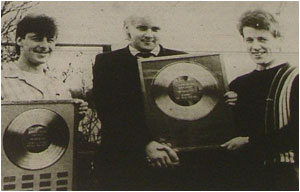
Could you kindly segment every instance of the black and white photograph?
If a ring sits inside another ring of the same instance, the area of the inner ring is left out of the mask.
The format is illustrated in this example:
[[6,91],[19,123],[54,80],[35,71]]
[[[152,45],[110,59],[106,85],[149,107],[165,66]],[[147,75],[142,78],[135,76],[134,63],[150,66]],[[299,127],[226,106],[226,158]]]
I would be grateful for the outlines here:
[[299,1],[74,1],[1,1],[1,190],[22,191],[235,191],[299,191]]

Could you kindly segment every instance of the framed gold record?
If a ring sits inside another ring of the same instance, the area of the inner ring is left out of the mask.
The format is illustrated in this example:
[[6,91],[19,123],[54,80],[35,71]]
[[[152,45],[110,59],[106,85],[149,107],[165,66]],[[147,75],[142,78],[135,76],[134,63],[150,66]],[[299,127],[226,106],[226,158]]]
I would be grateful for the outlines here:
[[233,130],[233,126],[230,109],[226,105],[223,96],[227,89],[227,83],[226,76],[221,56],[217,54],[209,55],[195,55],[188,54],[184,55],[161,57],[157,57],[145,59],[139,59],[139,69],[142,89],[144,96],[145,111],[147,123],[153,134],[157,140],[166,140],[172,143],[178,149],[183,151],[186,150],[219,148],[219,144],[232,137]]

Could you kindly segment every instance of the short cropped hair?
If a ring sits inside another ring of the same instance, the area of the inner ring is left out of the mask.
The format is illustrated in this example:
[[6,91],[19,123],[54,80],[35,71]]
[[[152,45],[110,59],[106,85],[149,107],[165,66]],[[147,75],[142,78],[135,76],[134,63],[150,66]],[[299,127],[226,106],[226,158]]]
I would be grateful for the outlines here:
[[123,23],[123,27],[124,29],[128,27],[132,22],[134,18],[134,16],[130,15],[132,16],[127,17],[124,21]]
[[125,30],[126,34],[126,39],[128,40],[130,39],[130,35],[128,31],[129,26],[134,24],[135,23],[137,19],[141,18],[145,18],[146,16],[131,15],[125,19],[123,23],[123,29]]
[[125,19],[123,25],[124,29],[125,29],[129,26],[133,24],[135,21],[136,23],[136,20],[140,18],[144,18],[148,16],[131,15]]
[[135,14],[131,15],[126,18],[125,19],[123,23],[123,28],[125,28],[125,29],[129,26],[135,23],[137,20],[142,19],[147,19],[152,20],[156,19],[154,15],[141,14],[141,15],[140,15]]
[[270,31],[275,38],[280,37],[281,35],[278,22],[273,15],[265,11],[259,10],[255,10],[253,11],[249,11],[243,14],[238,25],[238,29],[241,35],[244,37],[243,30],[244,27],[249,27],[260,30],[265,30]]
[[[57,26],[54,19],[45,15],[26,15],[22,20],[18,22],[16,32],[16,41],[19,36],[23,39],[24,39],[27,33],[34,33],[41,37],[53,38],[57,37]],[[20,53],[20,48],[17,44],[16,47],[16,51],[19,56]]]

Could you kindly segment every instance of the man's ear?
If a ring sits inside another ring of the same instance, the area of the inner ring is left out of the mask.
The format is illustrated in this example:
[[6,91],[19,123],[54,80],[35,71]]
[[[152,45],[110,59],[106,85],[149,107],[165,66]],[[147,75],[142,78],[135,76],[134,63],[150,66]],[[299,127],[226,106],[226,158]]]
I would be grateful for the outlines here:
[[281,36],[279,37],[277,37],[276,40],[276,47],[278,52],[282,52],[282,50],[281,46],[283,42],[283,37]]
[[19,47],[22,47],[23,45],[23,41],[24,39],[20,37],[17,37],[16,42]]
[[125,29],[126,39],[129,40],[131,39],[131,34],[130,34],[128,26],[126,26]]

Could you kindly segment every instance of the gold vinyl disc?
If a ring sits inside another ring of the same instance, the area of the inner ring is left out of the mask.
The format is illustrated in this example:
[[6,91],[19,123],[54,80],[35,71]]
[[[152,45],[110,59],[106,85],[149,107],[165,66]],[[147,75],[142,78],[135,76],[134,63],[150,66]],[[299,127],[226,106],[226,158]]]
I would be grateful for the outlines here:
[[19,167],[30,170],[42,169],[54,164],[56,162],[62,157],[67,148],[69,141],[69,132],[68,125],[62,117],[53,111],[46,109],[31,109],[20,114],[12,121],[6,129],[3,138],[3,142],[4,150],[9,160]]
[[199,64],[184,62],[179,62],[170,64],[161,69],[153,80],[151,89],[151,93],[158,108],[164,113],[170,117],[180,120],[196,120],[204,117],[212,111],[218,102],[218,85],[217,81],[211,72],[203,66]]

